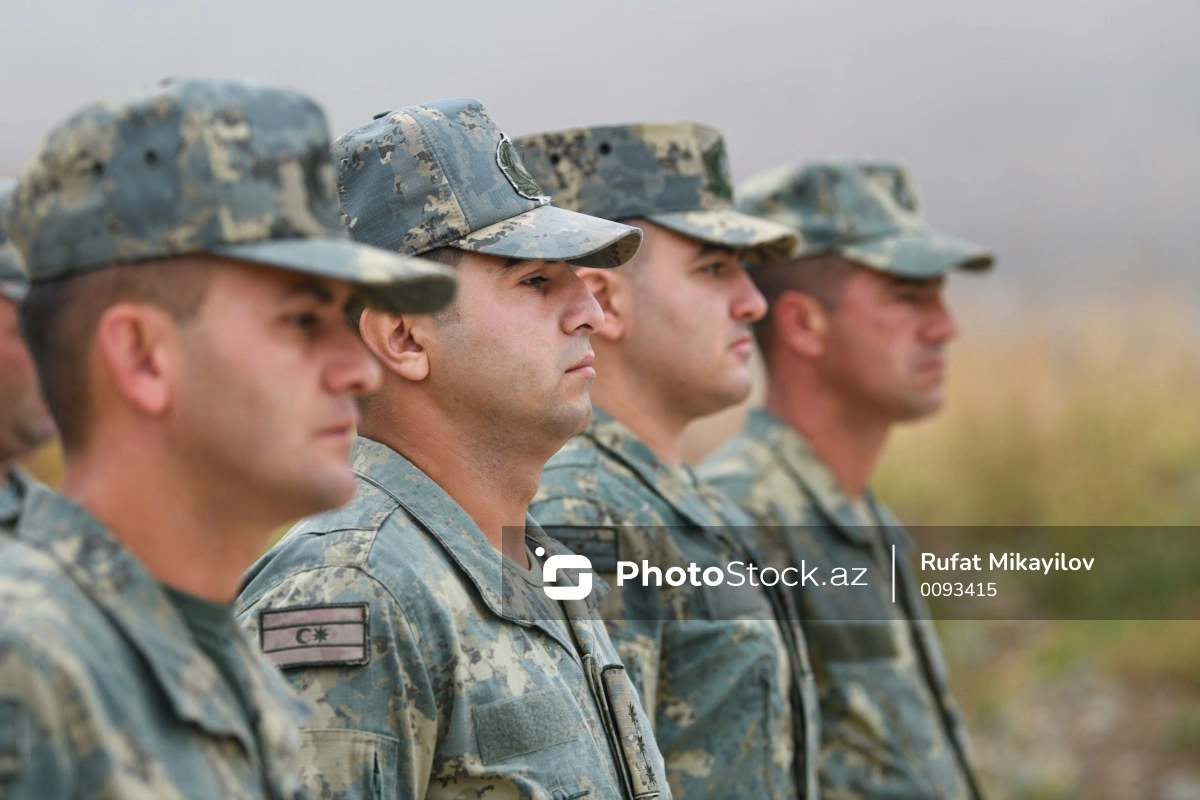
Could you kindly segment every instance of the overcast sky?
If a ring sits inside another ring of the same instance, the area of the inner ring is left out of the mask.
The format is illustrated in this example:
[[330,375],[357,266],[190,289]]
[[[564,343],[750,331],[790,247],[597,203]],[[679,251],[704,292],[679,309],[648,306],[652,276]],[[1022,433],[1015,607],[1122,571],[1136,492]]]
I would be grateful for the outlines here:
[[1200,286],[1200,4],[1192,0],[1010,0],[999,2],[952,0],[755,0],[660,3],[652,0],[377,3],[308,1],[175,3],[164,0],[0,0],[0,84],[5,112],[0,130],[0,174],[16,174],[45,131],[84,102],[170,76],[253,77],[305,89],[325,104],[335,135],[384,109],[455,95],[479,96],[510,135],[581,124],[683,118],[712,123],[726,132],[735,178],[781,162],[832,156],[901,156],[908,161],[933,224],[995,248],[1000,270],[970,290],[1030,294],[1109,285]]

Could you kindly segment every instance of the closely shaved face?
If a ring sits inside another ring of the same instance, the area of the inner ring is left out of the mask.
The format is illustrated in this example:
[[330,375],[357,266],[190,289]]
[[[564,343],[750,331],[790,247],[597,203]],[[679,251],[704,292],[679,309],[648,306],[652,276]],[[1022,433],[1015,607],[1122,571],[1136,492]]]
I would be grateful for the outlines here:
[[634,370],[643,385],[653,387],[655,395],[675,405],[689,419],[699,418],[738,403],[750,393],[753,379],[749,364],[751,349],[751,326],[766,311],[765,301],[740,263],[738,251],[710,245],[648,222],[633,220],[644,232],[642,248],[630,263],[621,268],[632,286],[626,334],[621,344],[628,368]]
[[[55,428],[39,392],[34,366],[19,330],[16,304],[10,299],[0,297],[0,466],[29,452],[53,436]],[[0,473],[0,484],[4,480]]]

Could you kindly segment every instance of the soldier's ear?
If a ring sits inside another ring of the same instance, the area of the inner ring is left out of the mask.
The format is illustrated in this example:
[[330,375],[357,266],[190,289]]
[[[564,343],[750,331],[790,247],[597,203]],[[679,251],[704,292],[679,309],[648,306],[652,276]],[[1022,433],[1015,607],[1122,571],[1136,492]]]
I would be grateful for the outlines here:
[[822,358],[826,350],[830,322],[828,312],[817,299],[810,295],[797,291],[785,291],[775,299],[771,312],[773,347],[778,351],[790,353],[808,359]]
[[109,307],[101,316],[95,332],[93,353],[98,357],[107,380],[93,381],[93,388],[98,401],[114,393],[142,414],[157,417],[169,412],[181,376],[183,357],[177,327],[168,312],[153,305],[122,302]]
[[604,325],[593,335],[614,342],[619,341],[624,335],[627,327],[630,301],[629,284],[627,276],[617,269],[581,268],[577,273],[597,301],[604,314],[605,320]]
[[359,321],[359,330],[364,343],[379,362],[383,369],[413,382],[425,379],[429,373],[429,358],[427,349],[423,345],[423,332],[414,329],[432,321],[427,317],[401,316],[366,308]]

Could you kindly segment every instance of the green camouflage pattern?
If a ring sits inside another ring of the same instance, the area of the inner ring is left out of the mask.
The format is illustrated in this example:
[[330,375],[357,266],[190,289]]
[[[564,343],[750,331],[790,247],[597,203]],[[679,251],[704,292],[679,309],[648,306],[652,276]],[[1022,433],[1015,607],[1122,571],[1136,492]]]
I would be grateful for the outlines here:
[[550,188],[554,205],[611,220],[644,219],[706,243],[743,250],[743,259],[752,264],[781,260],[791,252],[796,238],[794,230],[735,211],[725,142],[719,131],[709,126],[685,122],[590,127],[543,133],[522,137],[516,142],[531,173],[541,186]]
[[[28,281],[23,262],[20,255],[8,237],[2,224],[0,224],[0,296],[18,302],[24,297],[28,287]],[[5,209],[10,203],[15,186],[13,182],[0,181],[0,221],[4,219]]]
[[[817,679],[823,736],[819,761],[823,798],[937,798],[947,800],[980,797],[964,722],[954,699],[935,631],[910,564],[911,539],[887,509],[867,495],[878,527],[865,527],[829,471],[799,434],[762,409],[751,412],[745,432],[718,450],[701,467],[703,477],[734,500],[760,524],[758,549],[767,564],[818,567],[827,576],[833,568],[867,569],[868,589],[819,591],[810,586],[791,589],[804,626]],[[890,601],[890,545],[897,550],[898,605]]]
[[647,707],[654,710],[655,734],[667,763],[667,779],[676,798],[778,798],[815,797],[815,769],[807,776],[806,742],[819,740],[813,679],[799,629],[777,623],[774,599],[750,587],[643,586],[631,583],[616,589],[616,560],[647,561],[663,569],[691,564],[721,567],[734,560],[749,561],[736,527],[750,521],[718,493],[694,481],[689,472],[664,465],[630,430],[597,407],[591,425],[550,460],[530,512],[548,534],[590,559],[595,572],[615,587],[598,606],[609,632]]
[[31,486],[13,536],[0,537],[0,792],[6,800],[61,798],[152,798],[169,800],[225,798],[287,800],[304,797],[297,778],[299,706],[278,673],[239,636],[249,699],[256,712],[256,727],[250,730],[235,693],[193,640],[185,622],[161,587],[99,521],[70,501],[41,486]]
[[930,229],[923,217],[907,168],[899,162],[866,162],[834,161],[800,165],[786,165],[754,175],[738,187],[736,208],[760,218],[780,223],[800,234],[790,258],[830,253],[878,270],[910,278],[922,279],[942,275],[953,269],[985,270],[991,267],[995,258],[981,246]]
[[[251,569],[236,614],[246,631],[260,637],[263,618],[281,609],[309,613],[364,604],[369,652],[355,664],[330,664],[336,651],[313,650],[312,664],[274,654],[294,688],[318,709],[301,732],[305,784],[322,800],[368,800],[378,797],[457,799],[669,798],[661,758],[648,727],[629,729],[629,719],[615,720],[604,710],[619,695],[606,690],[602,669],[621,663],[593,607],[606,588],[599,580],[584,600],[564,601],[565,624],[548,604],[552,601],[518,574],[519,567],[501,556],[462,508],[435,483],[400,454],[373,440],[358,438],[351,459],[359,480],[358,494],[347,506],[302,521]],[[530,544],[546,548],[548,557],[568,553],[528,520]],[[631,752],[620,743],[639,729],[641,748]],[[578,586],[578,573],[568,570],[563,573]]]
[[149,89],[86,106],[50,132],[21,177],[8,220],[9,233],[23,255],[32,282],[72,276],[116,263],[204,253],[349,281],[363,289],[363,302],[394,312],[425,313],[443,308],[453,295],[454,277],[438,265],[350,242],[339,222],[325,115],[313,100],[295,91],[251,83],[193,80],[167,82]]
[[629,260],[641,244],[640,230],[552,207],[526,168],[511,140],[501,132],[485,107],[476,99],[459,98],[418,105],[376,115],[373,121],[348,132],[337,140],[332,149],[344,222],[354,240],[403,254],[415,255],[444,246],[509,258],[568,262],[582,266],[615,267]]

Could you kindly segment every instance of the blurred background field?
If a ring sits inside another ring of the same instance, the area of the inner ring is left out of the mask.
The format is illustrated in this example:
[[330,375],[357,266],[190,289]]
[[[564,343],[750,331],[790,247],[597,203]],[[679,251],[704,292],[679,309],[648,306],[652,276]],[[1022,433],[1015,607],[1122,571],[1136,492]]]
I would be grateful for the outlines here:
[[[905,522],[914,526],[1180,526],[1178,536],[1200,537],[1200,466],[1200,334],[1194,309],[1169,297],[1142,295],[1028,309],[1009,319],[960,302],[956,308],[963,334],[951,349],[947,407],[938,417],[897,430],[886,453],[876,484],[877,491]],[[1163,573],[1160,559],[1141,558],[1136,539],[1107,540],[1109,550],[1095,553],[1100,560],[1120,559],[1129,566],[1122,586],[1094,586],[1087,597],[1040,597],[1047,620],[980,621],[956,620],[939,623],[956,690],[970,721],[977,754],[993,797],[1038,800],[1053,798],[1200,798],[1200,573],[1194,564]],[[1156,593],[1170,603],[1172,620],[1082,620],[1094,602],[1118,603],[1126,592]],[[738,409],[701,422],[690,431],[689,456],[695,460],[738,427],[743,411]]]

